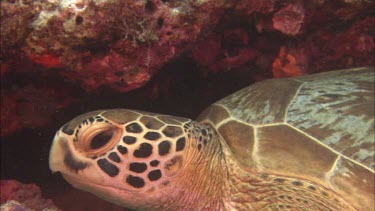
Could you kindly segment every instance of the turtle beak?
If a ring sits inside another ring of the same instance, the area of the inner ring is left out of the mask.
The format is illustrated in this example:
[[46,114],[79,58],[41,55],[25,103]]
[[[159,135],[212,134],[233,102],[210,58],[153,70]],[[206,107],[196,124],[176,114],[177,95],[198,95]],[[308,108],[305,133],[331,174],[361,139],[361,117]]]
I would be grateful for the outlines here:
[[52,172],[54,173],[62,170],[65,169],[64,162],[63,163],[64,159],[66,149],[65,149],[67,145],[68,147],[67,140],[67,139],[60,136],[60,131],[58,131],[55,136],[50,150],[49,159],[49,166]]
[[56,134],[51,147],[49,158],[49,166],[53,173],[56,172],[60,172],[64,174],[71,173],[76,173],[80,170],[86,169],[89,165],[86,161],[83,161],[82,157],[78,158],[73,146],[72,145],[70,139],[63,133],[60,131],[56,133]]

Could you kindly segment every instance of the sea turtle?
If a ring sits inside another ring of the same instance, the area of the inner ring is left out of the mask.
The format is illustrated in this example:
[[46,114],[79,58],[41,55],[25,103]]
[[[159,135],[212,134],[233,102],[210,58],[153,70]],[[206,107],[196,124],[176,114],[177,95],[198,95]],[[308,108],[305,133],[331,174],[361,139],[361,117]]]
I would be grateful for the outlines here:
[[90,112],[79,116],[63,126],[55,136],[50,153],[50,167],[53,172],[61,172],[64,178],[73,185],[119,205],[136,209],[157,210],[353,210],[374,210],[374,68],[357,68],[284,79],[272,79],[257,83],[241,90],[215,103],[202,112],[197,121],[184,118],[125,109],[103,110]]

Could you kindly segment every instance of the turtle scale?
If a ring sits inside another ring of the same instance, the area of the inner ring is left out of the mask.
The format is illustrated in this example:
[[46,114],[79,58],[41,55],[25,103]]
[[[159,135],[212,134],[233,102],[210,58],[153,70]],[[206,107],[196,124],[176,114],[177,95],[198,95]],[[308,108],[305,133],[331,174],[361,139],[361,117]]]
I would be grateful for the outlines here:
[[271,174],[287,175],[312,181],[331,187],[339,194],[355,193],[346,198],[358,207],[374,207],[374,199],[369,198],[374,189],[374,68],[356,68],[293,78],[267,80],[243,89],[215,103],[204,111],[197,119],[202,122],[211,124],[224,139],[242,167],[246,169],[261,169]]

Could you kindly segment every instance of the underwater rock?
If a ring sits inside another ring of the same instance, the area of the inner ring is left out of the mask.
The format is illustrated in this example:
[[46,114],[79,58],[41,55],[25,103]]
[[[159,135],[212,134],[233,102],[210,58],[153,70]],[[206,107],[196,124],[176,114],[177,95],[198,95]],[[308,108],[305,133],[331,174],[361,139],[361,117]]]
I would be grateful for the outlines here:
[[[1,180],[0,186],[1,188],[1,197],[2,211],[4,207],[10,210],[60,210],[53,204],[52,200],[42,198],[41,191],[37,185],[33,184],[23,184],[15,180]],[[18,201],[16,202],[6,202],[10,200]]]
[[1,121],[1,129],[0,136],[8,135],[22,128],[37,128],[43,127],[52,121],[52,116],[57,110],[66,106],[73,102],[75,100],[66,93],[62,92],[68,90],[58,90],[57,88],[49,87],[38,87],[31,85],[19,88],[14,87],[13,91],[8,91],[2,90],[1,111],[0,119]]
[[[375,20],[372,16],[352,22],[354,23],[348,27],[336,28],[323,28],[313,35],[309,37],[305,42],[300,44],[299,48],[301,48],[305,51],[309,58],[309,67],[315,71],[322,71],[332,69],[337,69],[349,67],[371,66],[375,66],[374,56],[375,42],[374,44],[375,28]],[[322,43],[326,44],[322,48]]]
[[273,26],[275,29],[280,31],[285,34],[295,36],[293,35],[297,35],[300,32],[301,26],[303,22],[304,16],[304,7],[303,7],[301,2],[296,2],[298,3],[292,3],[282,8],[277,12],[273,15]]
[[41,9],[37,18],[31,25],[33,29],[25,41],[26,44],[23,49],[31,60],[48,68],[65,68],[62,74],[71,80],[79,82],[83,88],[90,91],[104,85],[107,85],[122,92],[138,88],[150,80],[154,73],[158,71],[163,64],[176,57],[186,50],[188,46],[197,40],[201,35],[203,31],[210,31],[219,19],[223,1],[131,1],[97,1],[91,0],[85,1],[75,0],[77,1],[64,0],[62,1],[44,1],[40,3]]
[[[178,59],[185,58],[192,59],[204,77],[209,75],[227,71],[246,70],[254,74],[248,81],[265,79],[272,77],[286,77],[336,69],[374,65],[374,16],[375,2],[363,0],[349,1],[302,0],[286,1],[264,0],[228,0],[181,1],[171,0],[124,1],[112,0],[48,0],[3,0],[1,4],[1,79],[9,82],[2,86],[1,119],[2,128],[1,135],[10,134],[20,127],[29,127],[32,119],[38,126],[47,124],[51,119],[53,104],[60,108],[70,104],[59,101],[64,98],[57,93],[67,93],[73,87],[73,93],[92,92],[102,87],[109,87],[118,92],[127,92],[143,86],[167,65]],[[37,80],[23,80],[27,78],[43,79],[47,75],[52,75],[62,84],[56,88],[53,82],[46,80],[46,85],[41,86]],[[23,91],[24,87],[34,87],[30,93],[39,95],[30,100]],[[168,90],[168,83],[160,83],[158,90]],[[46,107],[36,108],[33,115],[30,108],[37,103]],[[26,105],[25,111],[17,112]],[[155,99],[158,93],[151,93]]]
[[256,50],[249,46],[249,37],[248,32],[242,29],[238,28],[239,29],[232,29],[224,31],[221,35],[214,35],[206,40],[200,42],[196,45],[192,51],[192,58],[199,64],[207,68],[212,72],[226,71],[237,68],[253,60],[256,54]]
[[10,51],[12,51],[16,48],[23,45],[24,41],[31,31],[30,25],[39,12],[38,9],[34,8],[34,1],[28,0],[3,0],[0,2],[1,6],[1,12],[0,16],[1,24],[1,31],[0,29],[1,37],[0,41],[1,51],[1,57],[5,60],[9,55]]
[[31,209],[26,208],[18,202],[13,200],[8,200],[10,201],[5,202],[7,203],[1,204],[0,209],[4,211],[30,211]]

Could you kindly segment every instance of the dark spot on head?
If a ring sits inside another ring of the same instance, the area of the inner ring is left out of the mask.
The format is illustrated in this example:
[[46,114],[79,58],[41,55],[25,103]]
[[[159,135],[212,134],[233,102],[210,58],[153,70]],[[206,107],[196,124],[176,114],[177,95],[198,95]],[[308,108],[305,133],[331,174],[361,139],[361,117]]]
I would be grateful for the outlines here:
[[150,165],[153,167],[159,166],[157,165],[161,162],[157,160],[154,160],[150,162]]
[[321,191],[321,194],[325,196],[328,196],[328,193],[324,191]]
[[128,151],[126,147],[119,145],[117,148],[120,153],[122,154],[126,154]]
[[283,183],[287,180],[280,178],[276,178],[272,180],[279,183]]
[[111,152],[108,157],[110,159],[115,162],[120,163],[121,159],[120,158],[116,152]]
[[259,176],[263,179],[267,179],[269,176],[267,173],[263,173]]
[[141,173],[147,170],[147,165],[144,163],[142,163],[134,162],[129,165],[129,170],[130,170],[137,173]]
[[285,196],[281,195],[279,197],[280,199],[284,199]]
[[137,140],[136,137],[130,136],[124,136],[123,138],[123,142],[129,145],[134,144],[136,141]]
[[128,175],[126,179],[126,182],[133,187],[138,188],[142,188],[145,184],[144,180],[141,178],[136,176]]
[[98,119],[95,121],[99,122],[103,122],[105,120],[101,117],[99,116],[95,117]]
[[292,198],[291,196],[287,196],[287,197],[290,201]]
[[206,136],[207,135],[207,131],[204,129],[202,129],[201,132],[203,136]]
[[163,142],[159,143],[158,148],[159,155],[163,156],[164,155],[165,155],[169,153],[171,147],[171,143],[168,141],[161,141]]
[[284,205],[280,205],[277,207],[282,208],[284,207]]
[[173,176],[182,168],[183,162],[183,158],[180,156],[176,156],[171,159],[165,162],[164,165],[165,173],[169,176]]
[[182,151],[184,149],[186,140],[185,137],[182,137],[178,139],[176,143],[176,151]]
[[88,117],[88,121],[91,123],[94,123],[95,120],[94,117],[90,117],[89,119]]
[[82,162],[75,159],[75,158],[68,147],[66,143],[65,146],[66,152],[64,158],[64,163],[69,169],[74,171],[77,172],[80,170],[86,169],[85,168],[89,165],[85,162]]
[[168,127],[164,128],[162,132],[165,136],[170,137],[174,137],[178,136],[182,134],[182,129],[180,127],[172,126],[166,126]]
[[74,131],[70,126],[68,122],[67,124],[65,124],[62,128],[62,132],[64,132],[64,133],[69,135],[73,135]]
[[315,191],[317,189],[313,186],[312,185],[308,186],[309,189]]
[[200,145],[199,143],[197,147],[199,151],[200,151],[202,147],[201,143]]
[[144,136],[144,138],[148,140],[153,140],[151,141],[159,139],[161,136],[159,133],[155,132],[147,132]]
[[130,133],[141,133],[143,130],[141,126],[137,123],[132,123],[126,126],[126,131]]
[[151,144],[146,143],[142,143],[137,150],[134,151],[133,155],[136,157],[141,158],[145,158],[149,157],[152,153],[153,148]]
[[148,177],[150,181],[155,181],[161,178],[162,175],[160,170],[154,170],[150,172],[149,171]]
[[85,125],[89,125],[87,124],[89,123],[87,119],[83,120],[81,124]]
[[303,183],[299,181],[293,181],[292,184],[296,186],[303,186]]
[[306,204],[308,204],[308,201],[306,200],[302,201]]
[[97,161],[98,166],[107,174],[112,177],[116,176],[119,172],[119,170],[116,166],[111,163],[106,159],[101,159]]
[[205,145],[207,144],[207,140],[205,139],[203,142],[204,146]]
[[286,205],[286,208],[291,208],[291,206],[290,205]]

